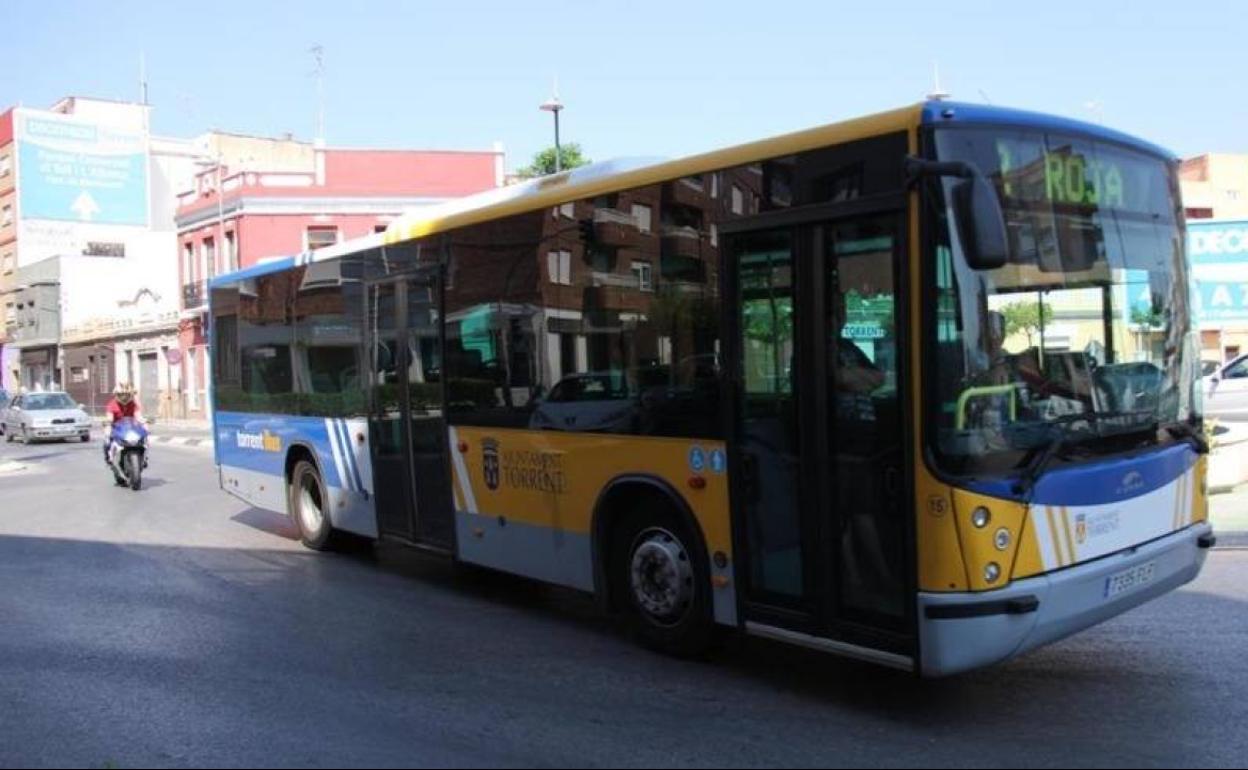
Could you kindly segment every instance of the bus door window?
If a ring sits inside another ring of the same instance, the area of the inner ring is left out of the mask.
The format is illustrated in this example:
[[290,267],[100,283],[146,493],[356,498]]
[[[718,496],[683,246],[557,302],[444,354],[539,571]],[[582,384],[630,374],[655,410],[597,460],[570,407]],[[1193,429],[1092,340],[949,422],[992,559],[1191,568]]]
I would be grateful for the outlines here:
[[839,526],[839,575],[840,605],[843,613],[898,618],[904,617],[904,460],[895,279],[897,218],[890,215],[832,225],[826,229],[826,298],[829,389],[829,441],[835,467],[832,497]]
[[800,448],[798,431],[794,287],[792,237],[788,230],[747,236],[738,252],[740,379],[742,386],[741,458],[750,547],[751,588],[756,592],[792,600],[805,595],[801,502],[799,492]]

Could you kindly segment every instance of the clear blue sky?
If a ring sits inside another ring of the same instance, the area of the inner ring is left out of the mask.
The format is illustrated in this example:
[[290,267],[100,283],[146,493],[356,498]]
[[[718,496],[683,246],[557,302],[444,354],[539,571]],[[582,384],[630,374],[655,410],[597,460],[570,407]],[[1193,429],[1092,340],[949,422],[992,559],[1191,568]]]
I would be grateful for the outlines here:
[[456,2],[216,0],[210,3],[1,0],[0,29],[6,29],[0,105],[47,106],[64,94],[136,99],[140,52],[145,54],[157,133],[190,136],[212,127],[244,133],[314,135],[316,106],[311,45],[325,49],[328,140],[331,145],[478,149],[502,140],[512,169],[553,140],[550,116],[537,110],[558,75],[566,141],[579,141],[593,159],[632,155],[680,155],[914,102],[932,88],[933,62],[939,62],[944,87],[959,98],[1095,119],[1184,153],[1248,150],[1248,2],[1199,0],[942,2],[729,0]]

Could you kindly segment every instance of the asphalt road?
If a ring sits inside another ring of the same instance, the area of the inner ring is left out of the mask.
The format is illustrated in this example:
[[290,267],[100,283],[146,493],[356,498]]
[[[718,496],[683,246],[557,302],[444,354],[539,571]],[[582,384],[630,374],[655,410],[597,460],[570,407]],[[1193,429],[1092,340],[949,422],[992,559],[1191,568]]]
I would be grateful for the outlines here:
[[394,547],[325,556],[302,551],[283,517],[257,512],[218,491],[207,449],[160,447],[153,457],[149,488],[138,494],[114,488],[95,445],[0,446],[0,469],[16,459],[25,471],[0,471],[0,766],[590,766],[1084,766],[1239,766],[1248,758],[1248,551],[1216,551],[1199,582],[1121,618],[1017,661],[951,680],[921,683],[898,673],[752,640],[736,640],[709,663],[676,662],[635,648],[577,594],[475,573]]

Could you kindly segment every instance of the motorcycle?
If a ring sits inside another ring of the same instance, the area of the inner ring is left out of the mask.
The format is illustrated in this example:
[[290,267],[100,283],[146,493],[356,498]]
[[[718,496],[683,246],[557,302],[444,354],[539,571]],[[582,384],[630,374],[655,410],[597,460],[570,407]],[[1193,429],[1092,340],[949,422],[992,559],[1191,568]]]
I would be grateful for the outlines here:
[[128,486],[135,491],[140,491],[142,484],[142,475],[147,466],[148,441],[149,433],[145,425],[137,420],[129,418],[120,420],[113,426],[108,455],[110,468],[113,472],[117,486]]

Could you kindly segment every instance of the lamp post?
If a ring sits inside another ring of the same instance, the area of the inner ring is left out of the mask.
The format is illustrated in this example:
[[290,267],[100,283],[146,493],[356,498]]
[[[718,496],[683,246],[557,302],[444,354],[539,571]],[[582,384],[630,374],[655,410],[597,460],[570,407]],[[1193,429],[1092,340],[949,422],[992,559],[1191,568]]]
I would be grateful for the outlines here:
[[555,143],[555,172],[560,173],[562,169],[559,127],[559,113],[564,107],[563,103],[558,99],[557,94],[552,96],[549,100],[540,105],[541,110],[553,113],[554,119]]

